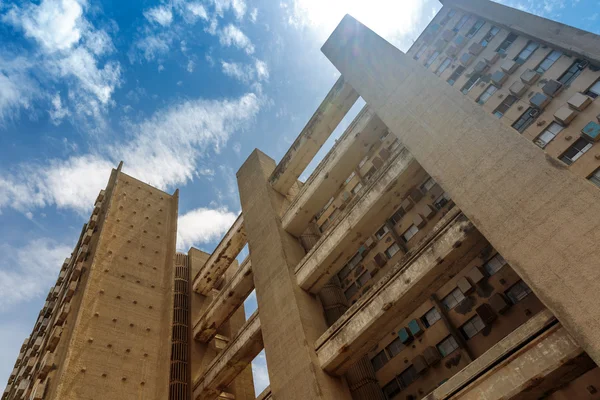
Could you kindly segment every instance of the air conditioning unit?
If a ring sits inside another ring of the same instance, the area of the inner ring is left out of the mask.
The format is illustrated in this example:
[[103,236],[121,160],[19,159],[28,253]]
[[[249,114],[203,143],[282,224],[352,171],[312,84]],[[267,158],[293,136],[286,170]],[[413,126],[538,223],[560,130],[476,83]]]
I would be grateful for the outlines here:
[[482,281],[483,281],[485,277],[481,271],[478,267],[473,267],[466,275],[470,280],[473,284],[477,284]]
[[472,63],[475,58],[476,57],[467,52],[462,54],[459,60],[460,63],[465,66],[469,66]]
[[449,42],[454,38],[455,34],[455,32],[451,30],[445,30],[442,34],[442,38],[447,42]]
[[426,361],[429,366],[432,366],[436,364],[441,360],[441,356],[439,352],[436,347],[430,346],[429,346],[424,350],[423,355]]
[[575,93],[567,102],[569,106],[573,108],[578,111],[583,111],[592,103],[593,99],[588,96],[581,93]]
[[423,355],[419,355],[414,358],[410,361],[418,374],[422,374],[423,373],[427,370],[429,366],[424,356]]
[[469,46],[468,52],[476,56],[480,54],[484,49],[484,48],[481,44],[477,43],[474,43]]
[[423,334],[423,330],[420,325],[418,320],[414,319],[408,323],[408,328],[413,336],[417,337]]
[[490,55],[484,57],[485,62],[489,64],[490,65],[494,64],[500,57],[500,54],[499,54],[495,52]]
[[600,124],[597,123],[593,121],[590,121],[581,131],[582,135],[595,142],[599,140],[600,138]]
[[461,291],[464,294],[468,294],[474,291],[474,288],[470,283],[464,276],[457,281],[457,286]]
[[401,202],[400,207],[406,212],[407,212],[412,209],[414,204],[411,200],[411,199],[407,197]]
[[491,79],[492,83],[496,84],[494,85],[500,86],[507,80],[508,76],[504,71],[498,70],[492,74]]
[[555,80],[550,80],[542,87],[542,91],[549,96],[555,97],[556,96],[561,92],[563,88],[563,84],[562,83]]
[[524,83],[521,81],[515,81],[509,88],[509,92],[515,96],[520,98],[522,96],[526,93],[529,87]]
[[584,60],[578,64],[578,68],[582,70],[589,66],[589,62],[588,60]]
[[413,218],[412,220],[413,224],[419,228],[419,229],[425,226],[427,222],[426,221],[423,217],[418,214],[416,214]]
[[496,293],[490,298],[489,303],[492,309],[497,313],[502,314],[508,310],[511,306],[511,303],[507,301],[505,297],[500,293]]
[[437,40],[434,47],[435,50],[440,52],[446,47],[448,43],[443,39],[441,38]]
[[403,328],[398,331],[398,336],[400,339],[401,343],[406,344],[407,344],[413,341],[414,338],[410,331],[407,328]]
[[484,303],[477,307],[476,310],[475,310],[477,314],[485,324],[486,325],[491,325],[493,321],[498,317],[490,305],[486,303]]
[[508,74],[511,74],[521,65],[512,60],[505,60],[501,65],[501,69]]
[[536,82],[537,80],[541,75],[536,71],[531,69],[527,69],[526,71],[521,74],[520,79],[526,84],[530,85]]
[[485,72],[489,67],[489,65],[484,61],[480,61],[474,66],[473,71],[473,73],[478,73],[480,74]]
[[455,45],[450,45],[446,50],[446,55],[453,58],[454,57],[458,54],[459,50],[457,46]]
[[458,35],[454,38],[453,42],[457,47],[458,48],[460,49],[466,45],[467,41],[467,40],[464,36],[460,35]]
[[550,103],[551,99],[547,94],[537,92],[530,100],[530,104],[535,107],[542,110]]
[[569,107],[567,106],[563,106],[565,107],[562,107],[554,113],[554,119],[561,124],[566,126],[567,125],[574,119],[577,114],[577,112]]

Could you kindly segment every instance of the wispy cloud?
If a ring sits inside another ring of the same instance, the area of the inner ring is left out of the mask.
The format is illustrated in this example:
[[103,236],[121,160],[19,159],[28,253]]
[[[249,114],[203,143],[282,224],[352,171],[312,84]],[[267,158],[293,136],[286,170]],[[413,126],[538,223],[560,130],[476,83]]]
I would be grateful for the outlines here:
[[164,27],[170,26],[173,21],[173,14],[171,8],[167,6],[157,6],[144,11],[143,15],[148,21],[156,23]]
[[258,10],[257,8],[253,8],[249,15],[250,21],[254,23],[256,23],[258,15]]
[[252,83],[256,81],[268,81],[269,77],[269,72],[268,65],[263,61],[256,59],[253,64],[246,64],[231,62],[221,61],[222,72],[226,75],[244,83]]
[[265,352],[263,349],[259,354],[252,362],[252,368],[255,390],[255,394],[258,398],[258,396],[270,383],[268,374],[268,370],[266,360]]
[[232,24],[229,24],[222,29],[222,30],[218,32],[219,42],[220,40],[221,45],[229,47],[232,46],[242,49],[248,54],[254,54],[255,48],[251,41],[239,28]]
[[182,215],[178,218],[177,249],[183,251],[188,251],[191,246],[197,246],[217,241],[223,236],[236,220],[237,215],[225,208],[219,208],[215,209],[207,208],[197,208]]

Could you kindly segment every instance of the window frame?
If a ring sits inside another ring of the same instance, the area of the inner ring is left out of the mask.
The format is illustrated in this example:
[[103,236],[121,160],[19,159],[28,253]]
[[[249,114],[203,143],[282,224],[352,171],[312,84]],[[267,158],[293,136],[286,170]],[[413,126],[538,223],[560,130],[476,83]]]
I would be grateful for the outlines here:
[[425,194],[426,193],[437,184],[433,178],[430,177],[422,183],[419,187],[420,191]]
[[[503,100],[496,108],[493,112],[492,114],[498,118],[502,118],[511,107],[518,101],[517,97],[511,94],[506,96]],[[500,111],[501,107],[506,107],[504,111]],[[512,101],[509,105],[507,99],[511,99]]]
[[[584,59],[576,59],[560,76],[557,81],[561,83],[565,86],[570,86],[585,69],[587,66]],[[584,65],[582,69],[581,65]]]
[[[385,224],[375,233],[375,238],[376,236],[377,240],[381,240],[388,232],[389,234],[389,229],[387,225]],[[381,231],[385,231],[381,234],[380,233]]]
[[456,82],[462,75],[466,69],[464,66],[460,65],[455,68],[455,69],[450,76],[446,81],[450,86],[453,86]]
[[[554,64],[563,54],[561,51],[557,50],[551,50],[546,56],[538,65],[535,70],[537,72],[541,74],[545,73],[547,71],[551,68]],[[551,58],[553,54],[554,54],[556,53],[559,55],[554,59]],[[544,63],[546,63],[549,62],[549,65],[545,66],[544,67]]]
[[429,68],[437,59],[441,53],[440,51],[435,50],[431,55],[427,61],[424,65],[427,68]]
[[486,326],[485,324],[479,315],[475,315],[464,323],[459,329],[466,341],[474,337],[482,331]]
[[470,16],[468,14],[464,14],[457,22],[452,30],[456,33],[462,29],[467,22]]
[[461,89],[461,94],[462,92],[465,96],[466,95],[478,84],[480,80],[482,75],[479,73],[473,73],[473,74],[465,83]]
[[391,342],[385,347],[385,349],[390,359],[395,357],[403,351],[406,347],[401,341],[400,337],[398,336]]
[[400,382],[401,388],[401,389],[406,388],[416,381],[419,377],[419,374],[418,374],[414,365],[410,365],[397,376],[398,381]]
[[[409,243],[407,242],[412,239],[419,231],[419,229],[415,224],[411,224],[403,233],[401,236],[405,243]],[[411,233],[410,234],[407,239],[407,236],[406,238],[407,233]],[[413,232],[413,228],[417,230]]]
[[[453,309],[459,304],[466,299],[466,297],[462,291],[461,292],[460,288],[457,287],[454,289],[449,293],[441,299],[441,302],[448,312],[449,311]],[[446,300],[452,298],[454,301],[453,305],[449,305],[450,302]],[[456,297],[459,292],[461,296]]]
[[[389,361],[389,359],[386,352],[385,353],[385,349],[383,349],[370,359],[370,361],[375,371],[376,372],[385,366]],[[381,363],[379,367],[376,367],[377,360],[378,361],[382,362]]]
[[492,25],[490,29],[486,35],[480,40],[479,44],[484,48],[488,46],[490,42],[494,39],[501,29],[493,25]]
[[507,51],[517,39],[518,39],[519,35],[513,32],[509,32],[507,36],[502,42],[496,49],[495,52],[499,53],[500,54],[506,54]]
[[394,225],[398,224],[406,214],[406,213],[402,207],[399,207],[392,215],[390,218],[390,219]]
[[[587,139],[582,136],[580,136],[576,141],[563,152],[559,158],[561,161],[568,165],[571,165],[584,155],[588,151],[593,147],[593,142]],[[585,144],[582,148],[578,149],[576,153],[571,157],[567,156],[567,153],[571,150],[575,148],[578,143]]]
[[600,167],[599,167],[586,178],[593,184],[599,187],[600,187]]
[[[421,317],[421,321],[425,328],[428,328],[432,326],[437,322],[442,319],[441,312],[434,306],[429,310]],[[432,318],[433,322],[432,322],[428,319],[428,315],[430,315],[431,314],[435,314],[435,318]]]
[[[394,377],[387,383],[382,387],[382,390],[386,399],[390,400],[392,399],[398,394],[402,391],[402,389],[399,382],[396,377]],[[390,391],[390,393],[387,392]]]
[[[436,343],[436,347],[443,359],[444,358],[451,354],[455,351],[461,347],[458,344],[458,342],[454,336],[450,334],[443,339],[437,344]],[[453,347],[454,348],[450,351],[446,352],[441,350],[441,346],[445,345],[448,341],[449,344],[451,340],[454,343],[449,347]]]
[[416,52],[413,58],[413,59],[417,60],[421,59],[420,58],[427,49],[427,45],[425,44],[423,44],[420,49]]
[[[385,256],[389,259],[388,260],[394,257],[401,249],[401,248],[397,242],[395,242],[389,246],[384,252]],[[394,246],[396,247],[395,251],[392,253],[394,254],[390,254],[390,248],[391,250]]]
[[[476,101],[479,105],[484,105],[499,89],[499,87],[493,84],[489,84],[482,94],[480,94]],[[490,94],[489,89],[494,88],[491,92]]]
[[[522,65],[526,63],[529,58],[534,54],[536,50],[540,48],[540,44],[539,43],[532,40],[529,40],[525,46],[513,59],[515,62]],[[526,56],[522,57],[523,54],[526,54]],[[530,49],[530,46],[534,47],[532,48],[534,49]]]
[[[522,280],[520,280],[514,284],[506,290],[505,295],[510,300],[512,304],[516,304],[520,302],[532,293],[531,288]],[[519,288],[522,290],[515,295],[514,292],[515,288]],[[521,296],[522,293],[526,293],[525,294]]]
[[[553,121],[534,139],[534,143],[543,149],[562,132],[565,128],[563,125],[555,121]],[[559,128],[557,132],[551,130],[554,126]],[[545,134],[548,140],[542,138]]]
[[594,99],[595,99],[600,96],[600,79],[599,79],[593,83],[585,92],[585,96],[586,95]]
[[[501,253],[498,253],[492,257],[484,263],[484,268],[488,275],[488,276],[492,276],[499,272],[504,266],[508,265],[508,264],[504,258],[499,254]],[[500,265],[499,267],[491,264],[496,264],[497,261]]]
[[487,22],[483,19],[479,17],[474,23],[465,36],[468,40],[474,37],[485,24]]
[[[538,109],[537,108],[530,106],[521,115],[511,126],[516,130],[521,133],[528,129],[539,116],[539,109],[537,114],[535,117],[531,117],[531,112]],[[525,119],[523,117],[527,115],[529,118]],[[520,123],[520,127],[518,129],[517,127]]]
[[356,282],[352,282],[352,284],[347,287],[344,291],[344,296],[345,294],[346,299],[350,300],[353,297],[358,293],[360,288],[358,284]]
[[[438,76],[442,76],[440,75],[451,65],[452,61],[453,60],[449,57],[445,57],[447,58],[440,64],[436,70],[435,74]],[[446,63],[447,61],[447,65]]]

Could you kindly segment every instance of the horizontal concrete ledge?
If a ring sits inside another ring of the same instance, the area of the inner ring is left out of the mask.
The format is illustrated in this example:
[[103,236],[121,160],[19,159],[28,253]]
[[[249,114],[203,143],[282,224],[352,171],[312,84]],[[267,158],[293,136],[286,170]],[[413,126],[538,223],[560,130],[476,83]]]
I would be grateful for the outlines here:
[[368,152],[372,144],[378,141],[386,127],[369,107],[365,105],[334,146],[310,176],[282,218],[283,228],[294,236],[298,236],[304,232],[312,218],[319,212],[339,189],[361,160]]
[[246,233],[243,224],[243,215],[240,215],[213,252],[205,264],[198,272],[194,278],[193,283],[193,290],[202,295],[207,295],[214,286],[220,276],[224,273],[247,243]]
[[543,310],[501,340],[486,352],[424,398],[424,400],[443,400],[450,399],[456,393],[478,378],[484,373],[507,357],[507,356],[516,351],[524,344],[536,337],[545,329],[557,320],[549,310]]
[[297,180],[325,142],[354,104],[359,97],[355,90],[341,76],[329,92],[323,101],[274,170],[270,178],[270,182],[275,190],[282,194],[286,195],[291,187]]
[[244,325],[236,337],[230,343],[212,362],[207,369],[204,375],[196,379],[194,383],[193,396],[193,400],[212,400],[217,399],[219,395],[251,362],[262,350],[264,346],[262,337],[260,320],[257,312],[255,312]]
[[372,178],[360,197],[353,199],[336,224],[325,234],[321,237],[317,243],[305,256],[296,267],[295,274],[299,286],[312,293],[318,293],[322,288],[343,266],[342,254],[345,250],[348,258],[356,252],[361,243],[379,227],[401,202],[401,198],[409,189],[406,179],[400,179],[404,175],[410,175],[420,170],[420,166],[405,148],[399,147],[390,158],[385,166]]
[[255,399],[258,400],[273,400],[274,398],[272,395],[271,390],[269,385],[268,387],[264,389],[262,393]]
[[235,272],[235,273],[214,298],[207,308],[205,312],[195,324],[193,330],[194,339],[203,342],[208,342],[213,338],[220,326],[230,318],[233,314],[243,303],[254,287],[252,268],[250,259],[246,258],[239,268]]
[[457,400],[507,400],[511,399],[530,400],[543,398],[589,370],[595,367],[595,363],[590,359],[562,325],[558,324],[552,327],[481,377],[462,391],[451,397]]
[[453,211],[438,223],[428,237],[423,240],[420,246],[407,254],[392,270],[381,278],[366,295],[357,302],[316,341],[315,346],[321,367],[330,374],[342,375],[388,333],[394,329],[397,322],[405,318],[483,250],[488,243],[463,214]]

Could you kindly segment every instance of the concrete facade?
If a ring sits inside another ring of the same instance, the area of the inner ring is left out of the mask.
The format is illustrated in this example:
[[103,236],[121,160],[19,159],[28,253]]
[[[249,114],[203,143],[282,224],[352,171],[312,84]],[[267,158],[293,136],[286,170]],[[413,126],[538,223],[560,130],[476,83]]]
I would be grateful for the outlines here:
[[[102,399],[155,398],[174,400],[232,399],[407,399],[600,399],[599,281],[597,240],[600,223],[600,159],[596,142],[600,137],[600,39],[594,35],[485,0],[444,0],[442,8],[406,55],[347,15],[321,49],[342,74],[279,164],[256,149],[237,172],[241,214],[211,254],[191,247],[187,253],[175,253],[177,194],[170,196],[115,170],[99,199],[71,257],[67,259],[29,338],[24,343],[2,399],[94,399],[102,388]],[[367,103],[307,180],[298,179],[360,95]],[[264,348],[271,385],[259,394],[253,390],[251,362]],[[255,289],[259,310],[245,321],[243,303]],[[250,255],[239,264],[237,258],[246,245]]]

